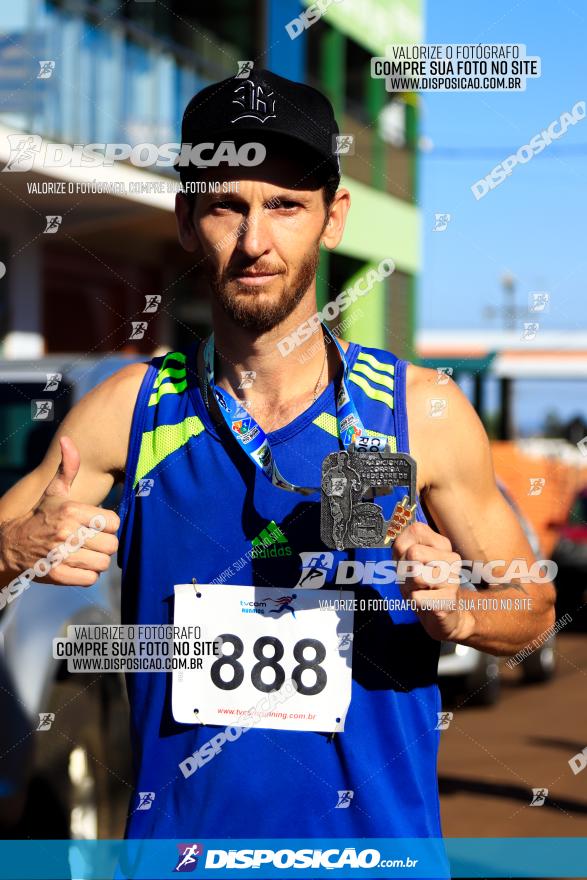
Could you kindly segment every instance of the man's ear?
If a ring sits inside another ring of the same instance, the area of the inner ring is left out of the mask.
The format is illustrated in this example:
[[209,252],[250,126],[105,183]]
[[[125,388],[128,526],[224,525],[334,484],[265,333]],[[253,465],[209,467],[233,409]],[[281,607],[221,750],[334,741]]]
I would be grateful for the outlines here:
[[200,251],[200,243],[194,227],[193,219],[194,207],[193,201],[188,198],[183,192],[177,192],[175,200],[175,211],[179,240],[183,248],[190,253],[196,253]]
[[335,249],[341,241],[344,230],[346,219],[350,206],[350,192],[346,189],[342,188],[337,190],[333,200],[329,208],[326,223],[321,238],[321,243],[328,249]]

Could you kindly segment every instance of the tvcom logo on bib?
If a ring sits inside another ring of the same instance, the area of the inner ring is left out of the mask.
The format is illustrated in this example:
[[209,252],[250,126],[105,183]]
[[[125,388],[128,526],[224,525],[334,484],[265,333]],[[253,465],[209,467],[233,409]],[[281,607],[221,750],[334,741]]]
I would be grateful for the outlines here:
[[291,613],[294,618],[296,609],[294,603],[298,596],[294,593],[275,598],[267,597],[258,601],[250,601],[240,600],[241,609],[241,613],[254,613],[268,616],[273,615],[277,617]]

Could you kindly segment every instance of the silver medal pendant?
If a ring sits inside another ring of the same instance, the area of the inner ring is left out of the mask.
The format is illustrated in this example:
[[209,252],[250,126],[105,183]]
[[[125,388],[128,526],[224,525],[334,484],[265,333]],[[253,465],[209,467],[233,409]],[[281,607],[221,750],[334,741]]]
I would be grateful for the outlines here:
[[[348,451],[341,451],[330,454],[323,460],[321,486],[321,540],[328,547],[339,550],[359,548],[388,547],[401,531],[413,520],[416,506],[416,461],[405,453],[392,453],[387,445],[383,449],[372,441],[367,448],[352,444]],[[381,506],[370,500],[377,494],[387,494],[396,487],[405,487],[407,492],[402,501],[397,504],[390,519],[386,522]]]

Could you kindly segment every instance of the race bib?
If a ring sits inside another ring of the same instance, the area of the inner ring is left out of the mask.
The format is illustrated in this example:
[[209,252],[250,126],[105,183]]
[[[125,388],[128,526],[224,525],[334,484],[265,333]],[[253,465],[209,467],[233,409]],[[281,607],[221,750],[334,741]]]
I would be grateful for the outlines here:
[[336,592],[337,607],[324,601],[324,592],[229,585],[184,584],[175,586],[174,625],[192,628],[203,647],[196,668],[174,669],[172,683],[172,713],[176,722],[326,732],[342,731],[351,698],[353,611],[339,608],[352,608],[353,592]]

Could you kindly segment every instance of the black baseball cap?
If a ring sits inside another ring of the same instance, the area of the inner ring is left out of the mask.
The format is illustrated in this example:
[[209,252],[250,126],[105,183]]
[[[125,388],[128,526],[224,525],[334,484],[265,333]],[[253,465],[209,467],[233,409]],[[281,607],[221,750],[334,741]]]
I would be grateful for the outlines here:
[[[293,81],[266,70],[252,68],[245,77],[236,75],[206,87],[194,95],[187,105],[182,120],[181,139],[183,144],[215,143],[228,140],[237,142],[254,141],[266,145],[268,158],[274,152],[292,155],[303,160],[307,173],[321,180],[336,178],[337,184],[340,179],[340,162],[332,147],[339,132],[332,105],[326,96],[311,86]],[[185,181],[199,172],[197,166],[190,164],[180,167],[177,162],[175,167]]]

